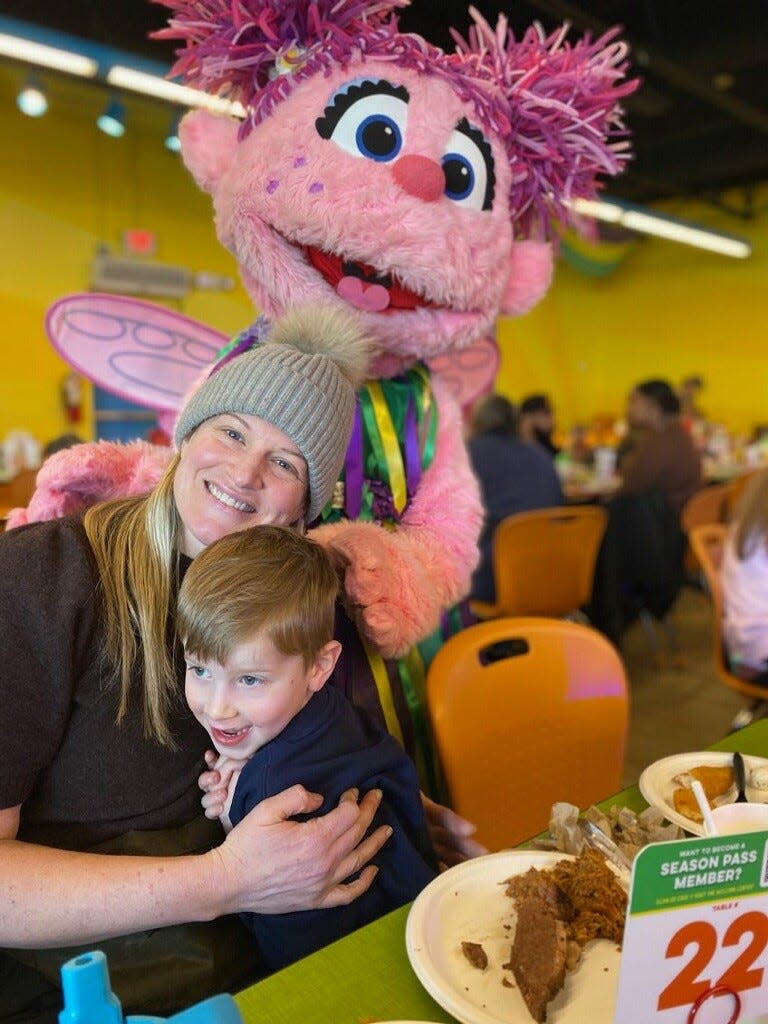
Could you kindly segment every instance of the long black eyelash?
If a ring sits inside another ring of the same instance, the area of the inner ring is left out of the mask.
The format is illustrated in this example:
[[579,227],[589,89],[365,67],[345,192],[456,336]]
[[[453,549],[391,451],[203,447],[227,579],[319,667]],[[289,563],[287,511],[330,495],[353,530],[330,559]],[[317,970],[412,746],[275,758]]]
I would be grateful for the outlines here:
[[344,92],[337,93],[332,102],[325,108],[323,116],[316,119],[315,126],[318,134],[326,140],[330,138],[336,126],[344,113],[353,103],[366,96],[378,94],[385,94],[397,97],[407,103],[410,95],[404,86],[396,86],[384,80],[378,81],[366,81],[359,85],[352,85]]
[[495,192],[495,163],[490,145],[481,131],[471,125],[465,117],[456,126],[456,130],[466,135],[473,140],[483,154],[488,172],[488,177],[482,210],[492,209]]

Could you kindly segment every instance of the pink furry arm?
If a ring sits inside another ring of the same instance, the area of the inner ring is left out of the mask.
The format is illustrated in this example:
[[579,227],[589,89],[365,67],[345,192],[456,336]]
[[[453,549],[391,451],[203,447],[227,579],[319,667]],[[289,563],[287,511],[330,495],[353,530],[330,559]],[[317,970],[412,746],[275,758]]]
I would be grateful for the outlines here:
[[79,513],[100,501],[147,493],[157,483],[173,455],[172,449],[139,441],[124,444],[100,441],[81,444],[61,451],[47,459],[37,475],[35,491],[26,510],[16,508],[9,517],[8,528]]
[[471,471],[463,440],[459,410],[447,389],[436,377],[432,382],[440,416],[435,457],[400,525],[393,532],[375,523],[345,522],[320,527],[311,535],[340,556],[345,565],[345,586],[347,601],[366,637],[386,656],[398,656],[436,628],[441,612],[466,594],[478,556],[477,543],[483,512],[477,483]]

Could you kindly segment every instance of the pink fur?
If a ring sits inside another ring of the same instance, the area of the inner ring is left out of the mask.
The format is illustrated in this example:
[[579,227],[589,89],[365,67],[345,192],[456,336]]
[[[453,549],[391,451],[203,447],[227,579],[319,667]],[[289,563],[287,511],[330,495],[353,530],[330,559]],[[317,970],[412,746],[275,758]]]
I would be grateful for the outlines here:
[[37,475],[36,489],[27,509],[14,509],[8,520],[8,528],[79,513],[98,501],[148,493],[160,478],[172,455],[171,449],[141,441],[123,444],[101,441],[76,446],[61,451],[48,458]]
[[512,249],[508,277],[501,302],[501,311],[509,315],[519,315],[529,311],[546,293],[550,285],[553,272],[553,257],[551,244],[530,240],[516,243]]

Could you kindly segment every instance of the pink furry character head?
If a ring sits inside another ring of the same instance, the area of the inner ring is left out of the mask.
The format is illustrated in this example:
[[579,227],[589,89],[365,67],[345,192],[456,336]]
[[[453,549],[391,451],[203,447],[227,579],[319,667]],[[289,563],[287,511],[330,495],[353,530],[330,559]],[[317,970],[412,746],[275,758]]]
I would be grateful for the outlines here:
[[501,16],[495,31],[472,8],[473,28],[449,55],[417,36],[398,32],[396,10],[406,3],[343,0],[159,0],[173,11],[169,27],[158,35],[186,41],[173,70],[190,84],[240,100],[248,112],[242,124],[217,120],[201,111],[186,116],[182,126],[182,154],[198,183],[213,195],[219,238],[237,257],[245,283],[258,306],[270,316],[307,302],[343,303],[361,310],[380,351],[374,372],[388,375],[415,361],[458,349],[489,332],[498,313],[521,313],[534,305],[550,285],[551,255],[546,239],[553,219],[567,219],[570,200],[595,195],[598,174],[616,174],[629,156],[618,103],[636,84],[625,81],[626,49],[611,31],[595,42],[585,39],[569,45],[562,30],[547,36],[536,26],[517,40]]

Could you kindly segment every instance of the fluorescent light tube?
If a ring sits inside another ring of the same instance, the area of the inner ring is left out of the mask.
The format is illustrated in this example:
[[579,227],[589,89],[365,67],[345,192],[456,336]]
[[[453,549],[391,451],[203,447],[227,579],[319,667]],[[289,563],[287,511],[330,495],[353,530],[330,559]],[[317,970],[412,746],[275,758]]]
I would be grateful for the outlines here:
[[107,74],[106,81],[115,87],[129,90],[188,107],[203,107],[216,113],[225,113],[242,118],[246,116],[246,111],[240,103],[235,102],[172,82],[158,76],[139,71],[120,65],[114,65]]
[[630,230],[693,246],[736,258],[746,258],[751,255],[752,247],[748,241],[709,230],[694,224],[667,217],[653,211],[636,207],[626,207],[617,202],[592,200],[577,198],[569,205],[577,214],[620,225]]
[[737,258],[747,258],[751,252],[751,247],[747,242],[726,236],[697,227],[634,210],[628,210],[623,213],[620,223],[626,228]]
[[0,33],[0,55],[29,63],[88,78],[94,78],[98,72],[98,61],[83,55],[38,43],[17,36]]

